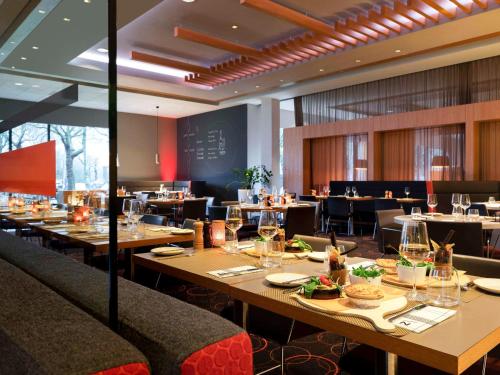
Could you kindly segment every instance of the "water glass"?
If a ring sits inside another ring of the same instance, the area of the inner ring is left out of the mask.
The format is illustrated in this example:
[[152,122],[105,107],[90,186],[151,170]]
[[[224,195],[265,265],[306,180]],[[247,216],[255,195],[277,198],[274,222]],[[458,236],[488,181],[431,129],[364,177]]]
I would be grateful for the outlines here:
[[459,218],[457,217],[461,216],[462,212],[460,207],[459,206],[455,207],[455,205],[452,209],[452,216],[456,218]]
[[131,199],[130,204],[129,221],[131,224],[131,232],[132,238],[142,238],[140,233],[138,231],[138,225],[144,214],[145,210],[145,205],[143,201],[139,199]]
[[417,219],[422,215],[421,208],[419,207],[412,207],[411,211],[411,215],[412,219]]
[[435,267],[430,271],[427,286],[427,302],[433,305],[441,307],[450,307],[459,305],[460,301],[460,278],[457,270],[452,267]]
[[496,200],[494,196],[490,196],[488,199],[488,203],[491,204],[495,204],[496,202]]
[[468,210],[468,219],[471,221],[478,221],[480,216],[479,213],[479,209],[472,209],[472,208]]

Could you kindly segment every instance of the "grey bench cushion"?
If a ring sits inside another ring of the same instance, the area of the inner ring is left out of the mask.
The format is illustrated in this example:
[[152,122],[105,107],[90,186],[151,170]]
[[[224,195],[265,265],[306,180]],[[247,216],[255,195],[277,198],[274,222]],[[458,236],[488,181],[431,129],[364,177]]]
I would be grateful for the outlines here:
[[[175,374],[180,372],[180,366],[189,355],[211,344],[243,332],[238,326],[212,313],[124,279],[119,278],[119,325],[118,332],[146,355],[155,374]],[[4,232],[0,232],[0,256],[24,270],[103,322],[107,321],[107,274],[49,250],[34,245]]]
[[44,285],[15,266],[0,259],[0,374],[89,374],[133,363],[147,363],[146,358],[132,345],[98,321]]

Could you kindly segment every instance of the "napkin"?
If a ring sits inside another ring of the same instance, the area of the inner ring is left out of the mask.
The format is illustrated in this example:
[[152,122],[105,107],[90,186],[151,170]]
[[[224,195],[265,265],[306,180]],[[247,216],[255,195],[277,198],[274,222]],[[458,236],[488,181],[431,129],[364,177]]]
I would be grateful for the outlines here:
[[207,272],[209,274],[217,277],[222,278],[241,275],[243,274],[252,273],[263,271],[263,269],[253,266],[238,266],[240,267],[235,267],[231,268],[218,270]]
[[411,310],[404,314],[391,319],[391,322],[397,326],[404,328],[413,332],[420,333],[449,318],[456,314],[455,310],[448,309],[432,306],[426,306],[422,308]]

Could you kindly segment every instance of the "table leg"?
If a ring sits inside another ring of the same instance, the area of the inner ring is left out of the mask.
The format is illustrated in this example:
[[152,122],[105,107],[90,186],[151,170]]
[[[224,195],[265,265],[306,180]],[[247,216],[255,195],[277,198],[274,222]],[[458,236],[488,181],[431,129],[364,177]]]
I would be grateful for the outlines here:
[[125,265],[125,269],[124,276],[125,278],[130,280],[132,275],[132,259],[133,249],[124,249]]
[[385,352],[379,349],[376,349],[376,353],[375,374],[378,375],[397,375],[397,355],[393,354],[394,353]]
[[85,248],[83,249],[84,253],[84,264],[91,266],[92,264],[92,259],[93,253],[92,249],[88,248]]

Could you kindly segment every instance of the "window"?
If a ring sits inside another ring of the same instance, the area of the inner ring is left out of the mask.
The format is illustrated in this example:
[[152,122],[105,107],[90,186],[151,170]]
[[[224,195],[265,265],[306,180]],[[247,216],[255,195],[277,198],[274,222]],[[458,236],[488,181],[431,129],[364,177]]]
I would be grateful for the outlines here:
[[47,124],[30,123],[26,123],[12,129],[12,150],[35,145],[40,143],[47,142],[48,138],[47,133]]
[[56,157],[57,163],[56,170],[57,188],[62,190],[108,189],[108,183],[109,162],[108,151],[108,128],[70,126],[62,125],[51,125],[51,138],[56,140]]
[[9,151],[9,133],[10,132],[6,131],[2,133],[0,133],[0,153],[6,152]]

